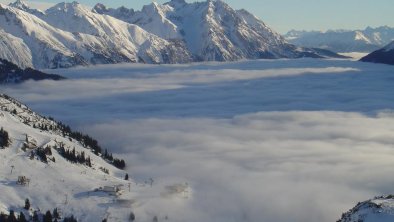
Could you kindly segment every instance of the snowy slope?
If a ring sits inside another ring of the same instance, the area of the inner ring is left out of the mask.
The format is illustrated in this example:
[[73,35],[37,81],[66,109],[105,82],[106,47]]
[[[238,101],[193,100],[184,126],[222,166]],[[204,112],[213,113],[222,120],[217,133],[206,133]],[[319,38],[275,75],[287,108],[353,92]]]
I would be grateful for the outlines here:
[[[76,2],[70,3],[60,3],[47,10],[44,20],[53,26],[66,31],[83,33],[99,37],[101,39],[106,40],[106,43],[109,47],[114,48],[129,59],[134,61],[143,60],[140,62],[153,63],[182,63],[190,61],[190,57],[185,49],[173,45],[167,41],[149,33],[137,26],[122,21],[112,17],[95,13],[89,9]],[[166,55],[179,53],[179,57],[166,58]]]
[[[82,49],[83,48],[74,35],[52,27],[37,17],[33,15],[18,9],[0,4],[0,28],[14,37],[22,39],[24,44],[31,50],[17,51],[14,52],[14,58],[18,55],[24,58],[31,58],[31,62],[35,67],[42,68],[48,68],[67,67],[86,64],[86,61],[79,54],[74,52],[66,46],[72,46],[78,49]],[[17,60],[13,61],[22,67],[21,63]]]
[[[127,184],[127,181],[120,179],[125,174],[94,154],[80,143],[61,135],[61,131],[55,130],[46,131],[31,127],[35,125],[42,124],[56,128],[57,124],[51,120],[44,118],[33,112],[25,106],[1,94],[0,99],[1,108],[0,115],[0,126],[10,134],[11,146],[0,150],[0,173],[2,180],[0,184],[1,195],[0,202],[0,211],[5,212],[11,210],[20,211],[26,198],[30,199],[33,209],[48,210],[58,206],[64,216],[74,214],[81,221],[101,221],[109,211],[113,197],[98,192],[94,194],[93,189],[101,186],[113,184]],[[75,147],[76,152],[85,152],[90,157],[93,164],[92,168],[79,164],[73,164],[62,157],[56,150],[61,144],[70,149]],[[51,146],[52,154],[48,159],[55,158],[55,162],[51,161],[45,163],[39,160],[37,156],[31,159],[31,153],[35,148],[24,151],[23,147],[28,136],[29,144],[35,147]],[[25,176],[31,180],[29,186],[16,185],[17,176]],[[103,166],[110,171],[109,176],[98,169]]]
[[0,29],[0,58],[5,59],[9,61],[17,61],[19,66],[23,68],[29,67],[33,67],[32,54],[29,48],[23,41],[23,40],[5,32],[3,31],[5,30]]
[[14,2],[9,4],[10,7],[18,8],[19,9],[27,12],[31,14],[35,15],[39,17],[44,15],[44,12],[40,10],[31,8],[29,6],[25,1],[21,0],[17,0]]
[[205,61],[230,61],[242,59],[271,58],[323,57],[327,55],[322,52],[317,52],[313,50],[294,46],[290,44],[281,36],[271,29],[255,16],[244,10],[236,11],[223,1],[213,1],[209,0],[204,2],[187,3],[183,0],[173,0],[162,5],[155,2],[149,5],[144,6],[141,11],[127,10],[123,7],[116,9],[107,8],[102,4],[97,4],[92,11],[103,14],[114,16],[129,23],[135,24],[150,32],[168,40],[175,39],[185,42],[187,47],[194,56],[196,60]]
[[275,58],[292,58],[311,57],[315,58],[334,57],[341,58],[337,54],[322,50],[300,47],[290,44],[280,35],[271,29],[255,16],[244,10],[235,10],[222,1],[214,1],[198,2],[189,4],[182,0],[173,0],[162,5],[155,2],[145,6],[140,12],[125,8],[111,9],[106,7],[102,4],[98,4],[92,9],[75,2],[69,3],[60,3],[48,9],[44,12],[30,8],[23,0],[18,0],[8,6],[0,4],[0,31],[3,35],[0,39],[0,58],[11,60],[21,67],[50,68],[66,68],[81,65],[132,62],[159,64],[188,63],[194,61],[231,61],[243,59]]
[[138,24],[139,26],[152,33],[166,39],[181,39],[181,34],[176,25],[168,19],[166,18],[167,14],[175,10],[168,5],[161,5],[155,2],[152,3],[152,4],[144,6],[141,11],[134,11],[134,9],[128,9],[124,7],[121,7],[117,9],[109,8],[102,4],[98,3],[93,9],[93,11],[102,14],[106,14],[132,24]]
[[394,28],[386,26],[381,26],[383,27],[373,28],[369,27],[364,30],[330,30],[325,32],[315,31],[299,31],[293,30],[289,32],[284,37],[291,43],[308,47],[316,47],[328,49],[337,52],[370,52],[378,49],[382,47],[390,42],[394,40]]
[[390,195],[391,196],[387,196],[379,197],[366,201],[359,203],[353,208],[347,212],[343,214],[341,218],[338,222],[390,222],[394,221],[394,196]]
[[360,61],[367,62],[381,63],[394,65],[394,41],[389,44],[381,49],[380,49],[369,54],[361,59]]
[[[85,144],[65,135],[60,125],[49,118],[45,118],[34,112],[24,105],[4,94],[0,94],[0,128],[8,132],[10,139],[10,145],[4,148],[0,147],[0,212],[8,213],[12,210],[18,213],[22,212],[26,215],[32,215],[34,211],[41,211],[41,213],[58,208],[63,218],[74,215],[78,221],[97,222],[105,218],[110,222],[115,221],[129,221],[131,212],[141,221],[151,221],[156,217],[163,219],[156,213],[160,210],[154,208],[157,203],[165,202],[169,204],[178,204],[183,205],[185,201],[184,192],[190,193],[190,188],[187,184],[171,183],[164,183],[152,186],[154,180],[142,182],[124,179],[126,172],[118,169],[111,165],[108,161],[97,155]],[[68,150],[75,149],[76,154],[85,153],[85,158],[90,157],[92,167],[85,164],[73,163],[65,159],[59,151],[61,146]],[[43,161],[38,154],[31,155],[37,151],[39,146],[43,148],[49,147],[51,154],[46,154],[47,162]],[[105,186],[114,187],[120,185],[120,191],[115,195],[99,190]],[[16,184],[19,176],[24,176],[31,180],[26,186]],[[27,211],[23,209],[24,203],[26,198],[30,199],[31,209]],[[109,173],[105,173],[101,168],[105,168]],[[174,217],[167,221],[177,221]]]
[[[143,30],[137,26],[129,24],[108,16],[99,15],[86,9],[78,3],[74,2],[72,3],[61,3],[49,9],[44,13],[37,16],[29,13],[31,10],[26,6],[17,8],[9,6],[1,5],[0,28],[13,37],[21,39],[31,52],[26,51],[14,51],[13,57],[21,56],[25,60],[12,60],[22,67],[31,62],[35,68],[50,68],[69,67],[77,65],[129,62],[164,63],[181,63],[190,62],[190,56],[181,44],[176,44],[160,38]],[[5,44],[12,45],[8,40]],[[30,61],[26,62],[29,57],[31,57]]]

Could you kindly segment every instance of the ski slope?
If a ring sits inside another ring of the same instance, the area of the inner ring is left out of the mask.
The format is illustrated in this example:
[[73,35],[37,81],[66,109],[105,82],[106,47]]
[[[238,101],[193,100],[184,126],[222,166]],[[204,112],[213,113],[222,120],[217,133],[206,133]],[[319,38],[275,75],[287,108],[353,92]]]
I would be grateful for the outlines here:
[[[174,204],[187,202],[187,198],[191,198],[190,187],[184,183],[174,182],[173,184],[163,183],[159,185],[151,186],[154,181],[148,180],[144,181],[124,180],[125,171],[117,169],[75,140],[63,136],[61,132],[55,130],[45,131],[31,126],[41,124],[56,126],[56,123],[35,113],[22,104],[1,95],[0,100],[1,107],[0,116],[0,126],[9,133],[11,141],[10,146],[0,150],[0,189],[1,193],[0,204],[0,212],[8,213],[11,209],[18,213],[22,211],[26,215],[32,215],[34,211],[41,211],[41,213],[58,208],[63,218],[73,215],[80,221],[102,221],[105,217],[109,221],[128,221],[131,211],[142,221],[150,221],[154,216],[162,217],[170,215],[159,215],[159,211],[152,211],[147,215],[145,211],[145,206],[150,204],[150,200],[163,201]],[[63,158],[56,150],[60,145],[68,149],[75,149],[77,153],[84,152],[91,158],[92,167],[72,163]],[[35,147],[51,147],[52,155],[48,156],[48,163],[44,163],[36,155],[32,160],[30,152],[36,148],[22,150],[26,144]],[[101,187],[122,185],[121,191],[116,195],[100,191],[94,191]],[[24,176],[31,180],[27,185],[18,185],[17,181],[19,176]],[[23,209],[25,198],[30,199],[31,207],[29,211]],[[101,167],[108,169],[110,174],[102,172]]]

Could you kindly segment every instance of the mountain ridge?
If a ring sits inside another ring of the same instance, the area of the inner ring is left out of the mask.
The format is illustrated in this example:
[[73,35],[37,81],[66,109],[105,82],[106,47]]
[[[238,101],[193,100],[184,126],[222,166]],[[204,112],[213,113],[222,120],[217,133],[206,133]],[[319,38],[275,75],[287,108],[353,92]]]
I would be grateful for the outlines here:
[[23,82],[29,80],[36,80],[34,81],[43,80],[61,80],[65,79],[63,76],[52,74],[43,73],[43,72],[29,68],[22,69],[20,68],[16,65],[6,60],[2,59],[0,59],[0,84],[15,84]]
[[[30,8],[23,0],[18,0],[8,6],[0,4],[0,32],[5,34],[0,37],[0,57],[12,61],[21,67],[33,67],[41,69],[54,68],[67,68],[80,65],[84,66],[97,64],[132,63],[168,64],[207,61],[234,61],[244,59],[267,59],[312,57],[316,58],[343,57],[312,48],[298,47],[288,43],[283,37],[271,29],[263,22],[253,15],[244,10],[235,10],[223,1],[211,1],[190,3],[180,0],[175,0],[162,4],[154,3],[144,6],[140,12],[122,7],[115,9],[108,8],[102,4],[98,4],[92,9],[75,2],[69,3],[59,3],[44,12]],[[13,51],[9,48],[18,49]]]
[[371,52],[380,48],[394,40],[394,28],[387,26],[381,26],[376,28],[368,27],[363,30],[339,30],[317,31],[302,31],[292,30],[283,36],[290,42],[297,45],[301,45],[309,47],[315,47],[327,49],[335,52],[339,52],[343,53],[348,52]]
[[[255,16],[245,10],[234,10],[229,5],[222,1],[210,1],[187,3],[182,0],[173,0],[164,4],[152,3],[143,7],[141,11],[128,10],[127,17],[123,17],[125,8],[121,7],[117,9],[109,8],[100,3],[93,8],[94,12],[110,15],[127,22],[138,25],[146,30],[166,39],[179,39],[185,42],[187,47],[193,55],[201,61],[233,61],[241,59],[255,59],[264,58],[273,59],[278,58],[323,57],[328,56],[311,48],[297,47],[288,43],[281,35],[274,31]],[[162,27],[166,27],[163,32]]]
[[360,61],[367,62],[377,63],[381,63],[385,64],[394,65],[394,41],[382,48],[373,52],[362,58],[361,59]]
[[348,211],[342,214],[341,218],[336,222],[378,222],[376,221],[385,222],[394,221],[394,195],[390,195],[384,196],[376,197],[372,199],[365,201],[357,203],[357,205]]

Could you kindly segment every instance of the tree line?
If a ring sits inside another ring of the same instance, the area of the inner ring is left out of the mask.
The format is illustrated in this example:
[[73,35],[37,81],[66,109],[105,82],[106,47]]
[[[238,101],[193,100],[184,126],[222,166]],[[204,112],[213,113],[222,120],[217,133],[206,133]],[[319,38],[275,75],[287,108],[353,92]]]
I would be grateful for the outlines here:
[[[32,215],[28,213],[27,215],[22,211],[21,210],[19,214],[14,211],[15,210],[10,210],[9,214],[6,214],[2,212],[0,214],[0,222],[77,222],[77,220],[72,214],[71,216],[62,218],[58,209],[59,208],[54,208],[53,211],[48,210],[44,214],[39,211],[34,211]],[[30,204],[30,200],[27,198],[24,205],[23,209],[26,210],[25,212],[29,212],[31,207]]]
[[[74,139],[79,142],[86,148],[90,148],[96,155],[100,156],[111,164],[120,169],[124,169],[126,166],[125,161],[122,159],[114,158],[111,153],[108,152],[106,148],[104,152],[103,153],[103,149],[98,143],[98,141],[86,134],[77,131],[73,131],[69,126],[59,121],[57,123],[63,135],[64,136],[68,136],[73,139]],[[54,121],[54,119],[50,117],[49,119],[53,121]]]

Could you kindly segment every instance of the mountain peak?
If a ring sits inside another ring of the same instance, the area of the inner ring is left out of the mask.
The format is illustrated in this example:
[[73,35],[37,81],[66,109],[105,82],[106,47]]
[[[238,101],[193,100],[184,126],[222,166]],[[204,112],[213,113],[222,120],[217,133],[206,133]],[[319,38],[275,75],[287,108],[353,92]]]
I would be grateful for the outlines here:
[[46,14],[55,14],[58,12],[65,12],[77,14],[85,13],[91,10],[86,7],[78,2],[74,1],[70,3],[66,2],[63,2],[59,3],[52,7],[46,10]]
[[[393,221],[394,217],[394,195],[389,195],[387,196],[375,197],[375,198],[363,202],[359,202],[355,207],[351,209],[347,212],[342,215],[341,219],[338,220],[338,222],[348,222],[371,221]],[[376,218],[383,218],[381,220]]]
[[186,1],[184,0],[171,0],[170,3],[179,4],[186,4]]
[[17,0],[14,2],[9,4],[8,6],[24,11],[32,14],[38,16],[43,15],[43,12],[37,9],[34,9],[29,6],[26,1],[21,0]]
[[392,41],[392,42],[388,44],[388,45],[384,47],[384,50],[389,51],[394,50],[394,41]]
[[108,9],[105,5],[101,3],[97,3],[93,8],[92,11],[99,13],[107,12],[108,10]]
[[28,9],[30,9],[29,5],[24,1],[22,0],[17,0],[14,2],[9,4],[9,6],[23,10]]
[[175,8],[181,7],[188,4],[186,2],[185,0],[172,0],[169,2],[165,3],[165,5],[168,5]]

